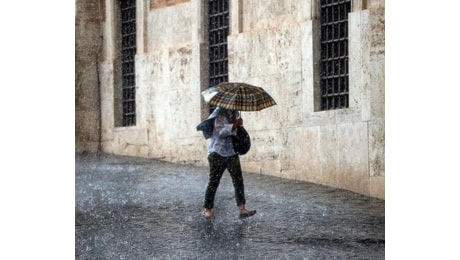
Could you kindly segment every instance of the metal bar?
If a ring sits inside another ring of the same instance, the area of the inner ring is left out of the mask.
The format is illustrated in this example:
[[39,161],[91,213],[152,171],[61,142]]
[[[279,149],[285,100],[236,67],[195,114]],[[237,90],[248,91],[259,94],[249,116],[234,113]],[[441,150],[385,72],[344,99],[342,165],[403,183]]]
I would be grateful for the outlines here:
[[127,126],[136,125],[135,96],[135,58],[134,58],[136,51],[136,0],[121,0],[121,37],[122,41],[121,52],[122,90],[122,125]]
[[321,108],[324,110],[345,108],[348,107],[348,34],[347,28],[348,26],[348,13],[350,10],[350,0],[321,0],[321,10],[321,64]]
[[228,0],[210,0],[208,13],[209,13],[208,21],[209,25],[208,29],[209,41],[209,85],[213,86],[224,81],[228,81],[228,60],[227,39],[229,27],[229,5]]

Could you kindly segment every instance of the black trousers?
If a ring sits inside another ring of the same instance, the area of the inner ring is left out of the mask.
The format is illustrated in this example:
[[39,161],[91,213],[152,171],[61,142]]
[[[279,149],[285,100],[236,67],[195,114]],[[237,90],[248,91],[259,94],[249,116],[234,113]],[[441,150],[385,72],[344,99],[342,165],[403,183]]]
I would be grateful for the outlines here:
[[235,192],[235,197],[237,206],[244,205],[245,203],[244,186],[243,179],[239,157],[238,155],[227,157],[220,156],[218,153],[215,152],[208,155],[208,159],[210,167],[209,181],[206,189],[204,207],[211,210],[214,206],[214,201],[215,195],[221,179],[226,168],[228,170],[231,176]]

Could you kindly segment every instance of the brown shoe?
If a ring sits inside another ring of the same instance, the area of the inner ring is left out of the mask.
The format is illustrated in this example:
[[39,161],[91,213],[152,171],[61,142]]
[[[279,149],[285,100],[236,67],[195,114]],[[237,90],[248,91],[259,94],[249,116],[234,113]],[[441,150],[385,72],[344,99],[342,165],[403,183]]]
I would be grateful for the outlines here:
[[250,217],[256,214],[256,210],[252,210],[242,213],[240,213],[239,217],[242,219],[249,217]]

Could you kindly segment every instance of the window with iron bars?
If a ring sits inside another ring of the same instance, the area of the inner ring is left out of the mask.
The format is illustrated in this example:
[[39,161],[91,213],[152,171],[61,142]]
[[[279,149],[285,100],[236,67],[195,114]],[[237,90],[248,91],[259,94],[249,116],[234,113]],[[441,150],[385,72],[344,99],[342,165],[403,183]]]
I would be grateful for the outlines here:
[[348,15],[351,7],[350,0],[321,0],[321,81],[321,110],[327,110],[349,108],[349,82],[348,78],[349,73],[348,58]]
[[122,0],[120,5],[121,13],[121,63],[122,85],[122,126],[132,126],[136,124],[136,114],[135,91],[135,65],[136,43],[136,0]]
[[208,7],[208,25],[209,47],[209,86],[214,86],[222,82],[228,81],[228,71],[227,38],[229,30],[229,0],[210,0]]

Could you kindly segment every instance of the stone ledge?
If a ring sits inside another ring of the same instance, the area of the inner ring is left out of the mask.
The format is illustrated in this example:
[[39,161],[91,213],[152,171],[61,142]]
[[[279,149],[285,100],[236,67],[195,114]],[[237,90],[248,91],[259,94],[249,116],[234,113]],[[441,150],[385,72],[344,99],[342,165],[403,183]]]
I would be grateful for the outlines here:
[[151,3],[150,8],[153,9],[158,9],[167,7],[172,6],[183,3],[188,2],[190,2],[190,0],[152,0]]

